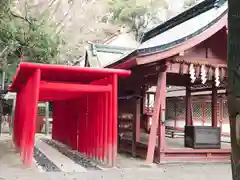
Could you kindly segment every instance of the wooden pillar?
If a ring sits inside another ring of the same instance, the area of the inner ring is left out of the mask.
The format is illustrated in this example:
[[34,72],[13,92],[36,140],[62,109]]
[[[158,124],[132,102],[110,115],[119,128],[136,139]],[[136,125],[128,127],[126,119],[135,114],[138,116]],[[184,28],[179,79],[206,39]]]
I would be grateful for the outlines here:
[[186,88],[186,114],[185,125],[187,126],[189,126],[193,125],[192,116],[192,106],[191,95],[191,91],[190,86],[189,84]]
[[14,134],[13,133],[14,119],[15,112],[16,102],[16,96],[13,100],[12,111],[11,115],[11,119],[9,123],[9,128],[10,126],[9,131],[10,135]]
[[118,131],[117,133],[118,127],[118,77],[115,73],[112,78],[112,95],[111,100],[112,98],[112,130],[113,128],[112,135],[112,158],[113,156],[112,163],[113,167],[117,167],[117,143]]
[[[2,132],[3,116],[0,116],[0,137]],[[1,99],[0,102],[1,106],[0,104],[0,113],[3,114],[3,102],[2,104],[3,99]]]
[[36,117],[38,105],[39,91],[40,83],[41,73],[39,69],[37,69],[29,79],[25,85],[25,96],[26,100],[24,112],[24,116],[23,123],[21,126],[22,130],[21,147],[21,154],[23,161],[23,163],[28,165],[30,166],[32,162],[34,147],[35,136],[36,126]]
[[3,70],[2,72],[2,82],[1,89],[4,90],[5,88],[5,78],[6,74]]
[[133,105],[135,105],[134,114],[134,116],[132,122],[132,156],[135,157],[136,157],[136,143],[137,127],[137,110],[136,112],[137,108],[136,109],[137,105],[137,99],[133,99],[132,102],[133,100]]
[[161,96],[160,103],[161,101],[160,110],[160,114],[159,123],[158,130],[159,128],[158,139],[158,161],[160,164],[163,154],[164,156],[165,139],[165,125],[164,123],[166,119],[165,120],[166,110],[166,72],[164,76],[163,75],[161,90]]
[[141,97],[140,104],[141,102],[140,114],[144,114],[145,111],[144,111],[146,103],[146,86],[145,84],[142,88],[141,93],[142,99]]
[[138,98],[136,101],[136,118],[135,116],[136,120],[136,141],[139,142],[140,140],[140,135],[141,131],[140,133],[141,129],[140,124],[141,113],[140,115],[141,111],[141,100]]
[[218,111],[217,104],[217,86],[216,88],[215,83],[213,83],[212,88],[212,100],[211,104],[212,118],[212,127],[216,128],[217,126],[217,109]]
[[152,123],[149,137],[148,146],[146,162],[148,163],[152,163],[154,158],[155,147],[156,143],[156,138],[158,125],[159,119],[160,108],[162,96],[162,90],[166,80],[166,71],[159,73],[157,83],[156,94],[154,102],[154,107],[153,112]]
[[45,105],[45,135],[49,135],[49,102],[46,102]]
[[220,99],[219,102],[219,116],[220,114],[219,118],[221,119],[219,119],[220,127],[221,134],[222,134],[222,130],[223,116],[223,99]]

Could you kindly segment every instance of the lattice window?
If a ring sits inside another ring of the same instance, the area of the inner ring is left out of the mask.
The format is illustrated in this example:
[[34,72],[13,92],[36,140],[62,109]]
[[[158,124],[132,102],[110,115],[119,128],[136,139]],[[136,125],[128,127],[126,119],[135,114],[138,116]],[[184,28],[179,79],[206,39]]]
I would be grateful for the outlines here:
[[186,112],[185,102],[184,104],[184,102],[177,102],[176,105],[176,116],[185,116]]
[[155,95],[153,94],[149,94],[149,106],[150,108],[154,107],[154,103]]
[[211,120],[212,116],[212,111],[211,102],[207,102],[206,105],[206,110],[205,108],[206,112],[206,118],[207,120]]
[[220,102],[218,100],[217,105],[217,118],[220,119]]
[[167,100],[166,105],[166,115],[167,119],[171,119],[175,118],[175,111],[174,102]]
[[38,107],[38,115],[42,116],[45,115],[45,107]]
[[202,117],[202,104],[198,102],[199,103],[193,103],[192,105],[193,117],[199,117],[197,118]]
[[146,108],[147,106],[148,108],[148,94],[145,94],[144,102],[145,101],[144,103]]
[[224,119],[228,119],[229,117],[228,110],[228,106],[227,101],[223,101],[223,117]]

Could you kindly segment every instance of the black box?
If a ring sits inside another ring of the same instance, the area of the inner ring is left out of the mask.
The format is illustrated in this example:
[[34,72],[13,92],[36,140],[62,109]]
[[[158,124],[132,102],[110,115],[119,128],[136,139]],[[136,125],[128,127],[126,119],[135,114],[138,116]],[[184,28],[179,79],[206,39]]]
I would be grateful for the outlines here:
[[221,132],[219,127],[215,128],[210,126],[185,126],[184,144],[186,148],[187,147],[197,149],[221,149]]

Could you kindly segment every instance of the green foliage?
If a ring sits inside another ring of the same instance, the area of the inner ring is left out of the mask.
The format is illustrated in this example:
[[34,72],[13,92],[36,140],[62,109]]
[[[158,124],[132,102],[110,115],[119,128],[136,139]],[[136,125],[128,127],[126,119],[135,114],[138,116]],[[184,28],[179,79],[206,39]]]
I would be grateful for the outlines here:
[[167,8],[167,4],[165,0],[153,0],[149,1],[143,0],[110,0],[109,3],[109,10],[111,14],[112,12],[112,18],[113,22],[114,22],[127,25],[130,29],[136,33],[136,39],[140,38],[142,32],[143,32],[150,22],[157,18],[158,14],[161,9],[163,9]]
[[196,4],[198,1],[199,0],[184,0],[184,6],[185,8],[189,8]]
[[62,40],[60,36],[56,34],[54,26],[49,25],[44,19],[38,19],[31,17],[28,13],[27,8],[24,16],[22,14],[13,10],[12,0],[1,0],[0,3],[0,68],[6,71],[9,79],[15,72],[15,71],[21,57],[23,57],[24,61],[40,63],[54,63],[59,54],[62,42]]

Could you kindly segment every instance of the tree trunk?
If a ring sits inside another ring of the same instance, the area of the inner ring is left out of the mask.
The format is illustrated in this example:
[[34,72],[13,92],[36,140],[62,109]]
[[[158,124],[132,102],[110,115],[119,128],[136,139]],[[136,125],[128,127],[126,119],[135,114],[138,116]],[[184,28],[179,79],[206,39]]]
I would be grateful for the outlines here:
[[1,98],[0,101],[0,137],[2,133],[3,123],[3,102]]
[[232,180],[240,180],[240,135],[239,131],[240,127],[240,119],[235,117],[240,113],[240,57],[240,4],[240,0],[228,0],[229,7],[228,8],[228,48],[229,46],[228,53],[228,107],[230,124],[231,138],[231,142],[232,154],[231,158],[232,166]]

